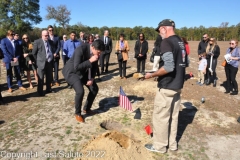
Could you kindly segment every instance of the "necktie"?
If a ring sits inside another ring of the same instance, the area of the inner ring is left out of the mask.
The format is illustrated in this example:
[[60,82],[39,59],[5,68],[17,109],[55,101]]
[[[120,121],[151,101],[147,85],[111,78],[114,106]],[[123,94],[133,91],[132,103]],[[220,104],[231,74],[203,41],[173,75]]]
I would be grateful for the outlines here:
[[73,40],[73,45],[75,51],[76,47],[74,42]]
[[46,58],[49,63],[52,59],[51,55],[52,57],[51,53],[52,54],[50,50],[47,42],[45,40],[46,52]]

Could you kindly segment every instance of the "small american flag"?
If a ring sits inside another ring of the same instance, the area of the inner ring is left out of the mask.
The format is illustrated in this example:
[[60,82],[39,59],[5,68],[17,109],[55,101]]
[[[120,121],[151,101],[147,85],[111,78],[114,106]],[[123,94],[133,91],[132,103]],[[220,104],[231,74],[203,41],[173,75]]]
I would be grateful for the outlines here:
[[131,103],[126,95],[123,90],[121,86],[120,85],[120,90],[119,101],[119,105],[125,109],[130,111],[134,111],[132,109],[132,107]]

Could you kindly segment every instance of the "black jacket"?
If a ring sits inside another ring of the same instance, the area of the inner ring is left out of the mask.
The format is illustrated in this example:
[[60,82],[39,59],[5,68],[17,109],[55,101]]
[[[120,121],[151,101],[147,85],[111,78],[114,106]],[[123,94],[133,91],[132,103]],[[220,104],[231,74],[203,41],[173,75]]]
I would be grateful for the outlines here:
[[199,42],[198,49],[198,55],[204,52],[206,52],[206,48],[208,44],[208,39],[207,41],[203,41],[203,40]]
[[62,71],[64,77],[67,82],[71,85],[73,85],[76,81],[81,80],[86,80],[87,82],[88,74],[88,69],[91,68],[91,78],[93,78],[95,77],[98,65],[98,61],[92,63],[91,64],[89,60],[90,58],[90,49],[89,44],[86,43],[82,43],[81,45],[76,48],[73,55],[67,62]]
[[[212,51],[213,55],[214,53],[213,58],[217,59],[219,57],[220,53],[220,49],[218,45],[215,45],[214,49]],[[209,51],[206,51],[207,54],[206,59],[210,59],[211,58],[211,54],[210,56]]]
[[[137,40],[135,44],[134,51],[135,51],[135,55],[134,58],[138,58],[145,59],[147,58],[148,47],[148,43],[145,39],[141,45],[140,40]],[[141,54],[144,56],[140,57],[139,58],[140,51],[141,48]]]

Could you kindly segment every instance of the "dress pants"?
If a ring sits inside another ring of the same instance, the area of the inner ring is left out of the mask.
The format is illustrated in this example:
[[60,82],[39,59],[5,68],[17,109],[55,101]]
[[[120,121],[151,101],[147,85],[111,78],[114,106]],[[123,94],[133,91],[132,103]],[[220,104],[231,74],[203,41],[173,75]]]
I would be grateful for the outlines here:
[[[11,63],[7,63],[5,64],[6,66],[7,76],[7,80],[8,88],[12,88],[12,82],[13,76]],[[18,87],[22,87],[22,83],[20,73],[20,67],[19,65],[17,66],[13,66],[14,71],[16,75],[15,74],[17,81]]]
[[119,71],[120,77],[126,77],[126,67],[127,61],[120,60],[119,62],[118,60],[119,66]]
[[70,58],[65,55],[62,55],[63,65],[65,66],[66,63],[69,59]]
[[100,60],[101,70],[103,73],[104,69],[104,61],[106,61],[106,66],[105,71],[108,71],[109,61],[110,57],[110,53],[105,53],[100,55]]
[[82,103],[84,95],[84,89],[83,85],[84,85],[88,88],[89,92],[83,109],[86,111],[88,111],[90,110],[94,100],[98,92],[98,88],[99,89],[95,81],[92,82],[94,83],[90,86],[87,86],[86,83],[88,81],[80,80],[79,78],[79,80],[75,82],[72,86],[74,88],[75,92],[75,114],[77,115],[81,115],[81,111]]
[[39,69],[39,68],[37,69],[38,79],[38,86],[37,91],[39,95],[43,95],[43,91],[44,77],[44,73],[46,77],[46,91],[50,91],[51,89],[52,76],[53,72],[53,65],[51,60],[51,62],[47,62],[46,60],[44,69]]
[[58,82],[59,76],[58,77],[59,65],[59,59],[55,59],[54,62],[54,67],[53,65],[54,69],[54,79],[53,77],[54,82]]
[[[137,72],[140,73],[145,73],[145,65],[146,59],[137,59]],[[141,71],[141,69],[142,69],[142,70]]]

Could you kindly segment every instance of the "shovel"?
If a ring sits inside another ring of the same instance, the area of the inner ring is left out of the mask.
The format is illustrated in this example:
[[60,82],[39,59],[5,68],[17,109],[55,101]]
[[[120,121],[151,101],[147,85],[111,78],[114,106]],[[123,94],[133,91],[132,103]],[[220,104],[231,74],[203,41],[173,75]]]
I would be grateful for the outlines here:
[[209,71],[211,72],[211,76],[213,74],[212,65],[213,55],[211,55],[210,66]]

